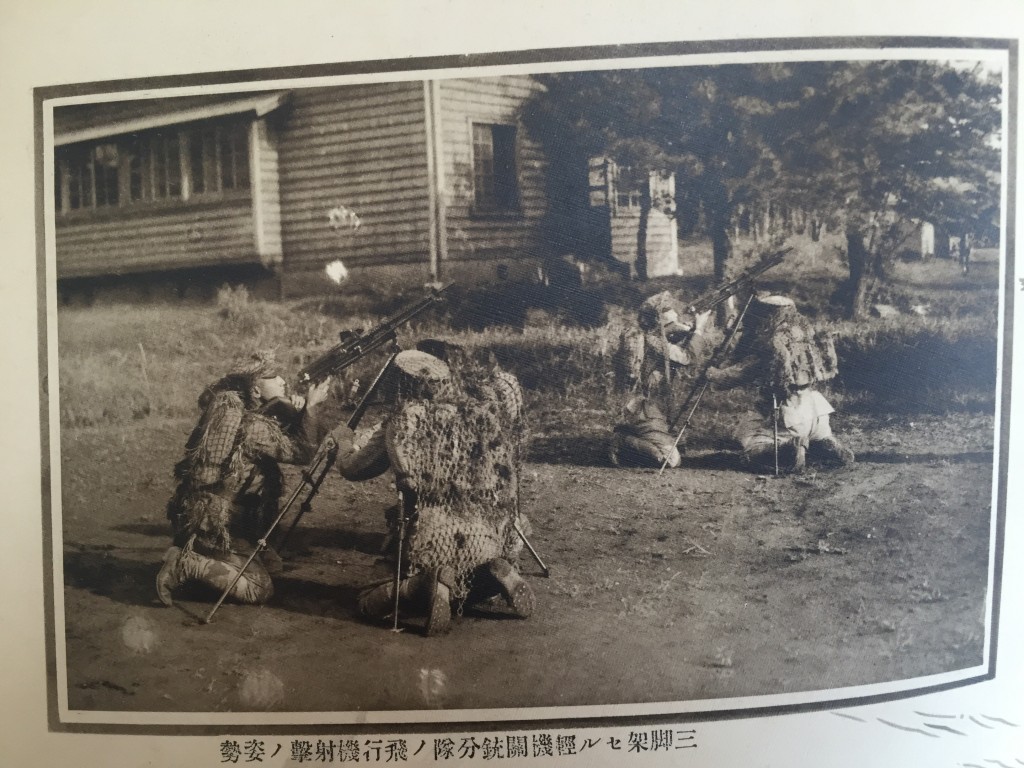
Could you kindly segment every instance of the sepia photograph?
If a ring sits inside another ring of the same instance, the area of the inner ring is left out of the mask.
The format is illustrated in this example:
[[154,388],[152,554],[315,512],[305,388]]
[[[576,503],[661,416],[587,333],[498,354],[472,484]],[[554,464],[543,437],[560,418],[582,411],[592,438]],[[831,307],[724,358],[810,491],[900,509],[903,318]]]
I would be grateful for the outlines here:
[[494,722],[734,711],[865,700],[991,679],[1006,502],[1011,263],[1008,256],[1009,88],[1018,78],[1004,42],[921,45],[828,45],[693,52],[682,46],[454,59],[365,70],[325,68],[47,87],[37,92],[45,250],[43,358],[49,361],[48,577],[53,585],[52,689],[60,723],[138,724],[273,723],[302,712],[332,723]]

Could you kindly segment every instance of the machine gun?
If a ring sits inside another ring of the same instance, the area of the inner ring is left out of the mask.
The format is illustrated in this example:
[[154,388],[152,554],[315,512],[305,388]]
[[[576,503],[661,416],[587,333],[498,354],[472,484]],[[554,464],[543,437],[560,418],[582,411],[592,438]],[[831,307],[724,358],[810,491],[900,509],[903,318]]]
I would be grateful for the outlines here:
[[300,383],[309,385],[314,384],[340,372],[352,365],[370,352],[393,341],[399,328],[436,303],[442,301],[442,295],[451,285],[450,283],[440,288],[432,289],[428,295],[405,307],[369,330],[343,331],[339,334],[341,341],[301,370],[298,375]]
[[788,247],[764,256],[753,266],[742,272],[739,276],[704,294],[695,300],[688,308],[689,313],[694,315],[714,308],[742,290],[752,285],[757,278],[769,269],[781,263],[784,258],[794,248]]
[[[742,310],[733,320],[722,343],[706,362],[687,395],[683,404],[676,415],[670,414],[669,428],[674,430],[677,420],[686,414],[686,419],[673,444],[674,449],[682,439],[699,404],[709,385],[708,373],[711,368],[720,364],[733,340],[753,299],[752,292],[747,298]],[[737,277],[714,290],[701,296],[690,306],[689,311],[694,314],[712,309],[737,293],[742,289],[752,287],[755,279],[769,269],[779,264],[793,248],[789,247],[764,256],[757,264],[746,270]],[[668,461],[668,453],[660,468],[659,474],[663,473]]]

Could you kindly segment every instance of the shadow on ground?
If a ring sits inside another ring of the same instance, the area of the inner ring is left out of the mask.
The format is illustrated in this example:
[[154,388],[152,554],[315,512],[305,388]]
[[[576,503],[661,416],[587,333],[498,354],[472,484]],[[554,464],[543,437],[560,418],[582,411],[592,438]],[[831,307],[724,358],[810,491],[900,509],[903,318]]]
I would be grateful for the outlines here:
[[608,439],[603,436],[557,436],[553,437],[534,438],[530,444],[528,461],[534,463],[602,467],[611,467],[608,455]]

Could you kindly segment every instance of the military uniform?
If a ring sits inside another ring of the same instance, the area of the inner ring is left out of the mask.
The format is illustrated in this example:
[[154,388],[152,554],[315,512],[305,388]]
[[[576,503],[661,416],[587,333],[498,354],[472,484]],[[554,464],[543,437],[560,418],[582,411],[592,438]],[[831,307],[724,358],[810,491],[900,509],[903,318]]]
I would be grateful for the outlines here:
[[[398,387],[414,396],[400,396],[381,423],[353,437],[340,436],[339,470],[348,479],[365,479],[392,467],[409,522],[402,548],[403,571],[398,593],[404,611],[426,615],[426,634],[437,634],[449,628],[452,609],[500,596],[516,616],[527,618],[534,610],[534,594],[514,565],[522,545],[514,525],[529,529],[517,506],[522,436],[522,393],[517,380],[507,372],[470,369],[469,365],[449,365],[426,353],[412,350],[400,353],[395,362],[398,376],[413,376],[421,381],[418,387]],[[368,617],[382,619],[393,613],[395,597],[393,580],[362,593],[359,607]],[[391,525],[389,543],[395,541],[397,510]]]
[[798,471],[804,468],[809,450],[818,459],[843,464],[854,462],[854,455],[833,434],[829,419],[835,409],[816,388],[838,374],[838,362],[831,336],[816,331],[799,313],[791,299],[779,296],[760,296],[751,303],[744,329],[731,366],[707,371],[709,380],[718,387],[759,384],[759,396],[756,410],[744,417],[736,431],[736,439],[746,459],[758,465],[772,464],[777,446],[782,460]]
[[[276,515],[284,483],[279,463],[305,464],[311,459],[326,430],[311,411],[279,400],[271,403],[253,402],[248,390],[255,379],[272,377],[265,361],[259,361],[240,373],[231,374],[205,390],[198,401],[203,413],[187,442],[184,458],[174,467],[178,485],[166,509],[172,527],[174,544],[168,551],[157,579],[158,597],[167,605],[172,604],[171,591],[186,581],[198,581],[220,591],[228,587]],[[264,603],[273,594],[269,571],[280,565],[276,556],[269,549],[253,560],[229,596],[243,603]]]
[[629,389],[632,394],[624,406],[620,423],[615,426],[609,446],[609,459],[614,466],[660,467],[664,464],[671,467],[679,466],[681,459],[665,415],[652,398],[673,391],[684,378],[683,370],[690,367],[702,357],[704,350],[703,328],[686,322],[686,309],[670,292],[665,291],[648,298],[641,306],[636,327],[623,331],[615,360],[616,377],[620,385]]
[[663,464],[670,467],[678,467],[681,461],[681,457],[664,415],[654,402],[638,396],[629,400],[623,410],[624,420],[614,428],[610,453],[610,459],[614,466],[659,467]]

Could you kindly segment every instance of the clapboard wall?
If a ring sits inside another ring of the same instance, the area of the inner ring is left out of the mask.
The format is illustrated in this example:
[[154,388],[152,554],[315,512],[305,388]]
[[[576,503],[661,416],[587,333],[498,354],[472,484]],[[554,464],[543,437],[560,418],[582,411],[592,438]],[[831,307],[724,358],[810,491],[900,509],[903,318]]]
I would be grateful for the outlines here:
[[251,195],[246,192],[229,195],[214,202],[201,201],[179,202],[165,205],[154,204],[142,212],[135,207],[90,215],[59,217],[56,226],[57,273],[61,279],[90,276],[134,274],[171,268],[193,268],[258,262],[253,224]]
[[[279,126],[278,156],[280,172],[281,226],[285,272],[320,271],[328,261],[339,258],[350,268],[394,263],[427,262],[429,250],[429,190],[424,90],[422,81],[403,83],[384,83],[296,90]],[[329,226],[329,211],[341,205],[356,213],[361,223],[357,230],[343,229],[335,233]]]
[[[546,208],[544,189],[545,161],[539,145],[529,137],[521,119],[522,106],[541,87],[535,79],[524,75],[487,78],[441,80],[440,86],[441,127],[444,151],[443,179],[445,192],[447,231],[447,255],[450,262],[471,259],[501,259],[544,256],[539,232]],[[511,125],[516,127],[516,158],[519,186],[519,209],[511,213],[487,213],[474,211],[472,123]]]

